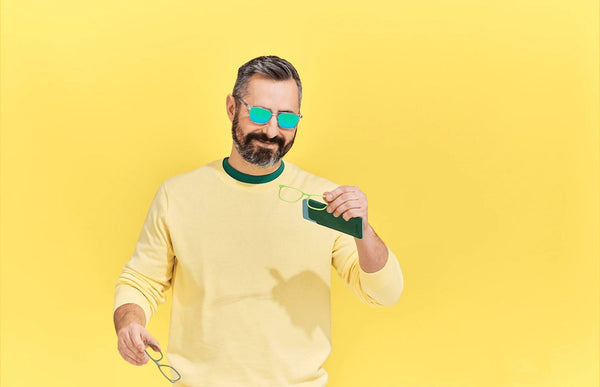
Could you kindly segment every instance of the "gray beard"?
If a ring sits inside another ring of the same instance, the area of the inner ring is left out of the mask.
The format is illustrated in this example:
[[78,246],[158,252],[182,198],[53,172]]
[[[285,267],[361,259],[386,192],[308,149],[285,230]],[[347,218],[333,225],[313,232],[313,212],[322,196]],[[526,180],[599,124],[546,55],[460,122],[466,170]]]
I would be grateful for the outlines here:
[[[263,168],[269,168],[274,166],[291,148],[295,140],[297,131],[289,144],[285,145],[285,140],[281,137],[269,138],[263,133],[250,133],[244,138],[241,128],[239,126],[238,114],[236,111],[232,124],[232,136],[235,147],[244,160],[256,166]],[[265,142],[274,143],[278,145],[276,150],[260,147],[253,143],[253,138]]]

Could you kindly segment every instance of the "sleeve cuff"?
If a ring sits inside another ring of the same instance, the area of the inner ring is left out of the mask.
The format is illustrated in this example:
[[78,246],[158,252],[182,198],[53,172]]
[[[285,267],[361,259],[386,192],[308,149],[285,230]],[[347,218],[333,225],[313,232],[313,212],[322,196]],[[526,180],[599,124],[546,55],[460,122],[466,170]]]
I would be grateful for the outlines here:
[[129,303],[133,303],[139,305],[143,309],[146,319],[145,324],[145,328],[147,327],[151,317],[152,313],[150,306],[146,298],[140,291],[133,287],[125,285],[118,285],[115,291],[115,297],[113,311],[113,315],[117,308],[125,304]]
[[381,269],[376,272],[368,273],[364,271],[359,264],[359,274],[361,285],[366,292],[373,295],[383,292],[396,295],[399,297],[403,287],[403,280],[401,270],[395,254],[388,248],[388,257],[385,265]]

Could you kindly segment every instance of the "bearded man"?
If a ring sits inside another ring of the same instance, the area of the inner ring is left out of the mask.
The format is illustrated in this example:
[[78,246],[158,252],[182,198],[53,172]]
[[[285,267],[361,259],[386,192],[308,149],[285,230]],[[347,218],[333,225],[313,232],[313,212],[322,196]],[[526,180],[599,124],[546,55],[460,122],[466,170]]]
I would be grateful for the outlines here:
[[[314,175],[283,159],[294,143],[301,115],[302,86],[297,71],[291,63],[276,56],[260,56],[241,66],[232,93],[226,97],[227,114],[232,123],[232,146],[230,155],[163,181],[155,194],[132,256],[124,266],[116,284],[113,314],[119,354],[133,365],[147,364],[149,356],[163,364],[155,355],[162,351],[158,342],[146,329],[150,318],[165,299],[165,292],[171,287],[173,292],[167,359],[172,367],[158,365],[164,375],[178,386],[326,386],[329,376],[322,366],[331,352],[330,270],[332,265],[349,289],[363,302],[374,307],[390,306],[398,302],[403,286],[403,276],[395,255],[377,235],[369,223],[366,196],[358,187],[338,185],[325,178]],[[345,220],[361,216],[364,231],[361,239],[303,219],[301,201],[280,200],[292,195],[319,194],[327,205],[326,211]]]

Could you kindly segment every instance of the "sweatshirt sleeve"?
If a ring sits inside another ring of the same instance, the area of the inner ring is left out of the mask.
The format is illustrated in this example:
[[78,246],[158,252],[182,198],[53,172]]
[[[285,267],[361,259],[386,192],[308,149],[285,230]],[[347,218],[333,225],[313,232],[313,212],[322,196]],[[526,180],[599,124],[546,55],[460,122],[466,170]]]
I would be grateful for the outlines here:
[[170,288],[175,258],[166,218],[168,207],[168,199],[164,181],[157,191],[151,204],[141,231],[133,254],[124,266],[115,286],[114,304],[113,313],[119,306],[129,303],[134,303],[138,305],[144,310],[147,326],[151,317],[156,311],[159,305],[165,301],[165,292]]
[[348,235],[341,233],[334,243],[332,259],[332,263],[339,275],[347,286],[360,300],[368,305],[376,307],[389,306],[394,305],[398,301],[403,288],[403,276],[398,262],[394,253],[388,248],[388,258],[386,264],[377,272],[370,273],[364,272],[360,266],[358,252],[354,238]]

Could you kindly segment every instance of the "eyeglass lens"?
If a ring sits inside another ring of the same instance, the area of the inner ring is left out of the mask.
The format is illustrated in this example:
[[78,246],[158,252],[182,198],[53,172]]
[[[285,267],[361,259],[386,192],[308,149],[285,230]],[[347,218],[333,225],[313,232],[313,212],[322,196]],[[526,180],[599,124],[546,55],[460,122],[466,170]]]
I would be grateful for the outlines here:
[[[288,186],[280,186],[279,196],[283,200],[291,203],[296,202],[301,199],[305,195],[310,198],[311,196],[318,197],[322,197],[322,195],[312,194],[307,194],[297,188]],[[308,200],[307,202],[307,206],[312,209],[317,210],[324,210],[327,206],[325,203],[317,202],[313,200]],[[313,205],[314,202],[319,203],[319,206]]]
[[[167,364],[158,364],[163,359],[163,355],[162,351],[155,352],[154,350],[149,351],[145,350],[146,354],[155,362],[161,372],[169,381],[174,382],[180,379],[181,377],[179,373],[176,369],[171,366]],[[154,349],[153,345],[147,342],[143,343],[150,345]]]
[[158,366],[160,370],[166,378],[173,382],[178,380],[181,377],[179,373],[172,367],[170,365],[160,364]]
[[[312,209],[320,211],[325,209],[328,206],[324,203],[318,202],[311,199],[308,199],[307,202],[307,206]],[[317,203],[316,205],[314,204]]]
[[302,191],[292,187],[282,187],[284,186],[280,187],[280,198],[284,200],[285,201],[291,202],[295,202],[301,199],[304,195]]
[[[252,107],[249,112],[250,118],[253,122],[260,124],[264,124],[270,120],[272,116],[272,112],[266,109],[259,107]],[[277,117],[278,125],[286,129],[290,129],[294,128],[297,124],[299,120],[299,116],[292,113],[280,112]]]

